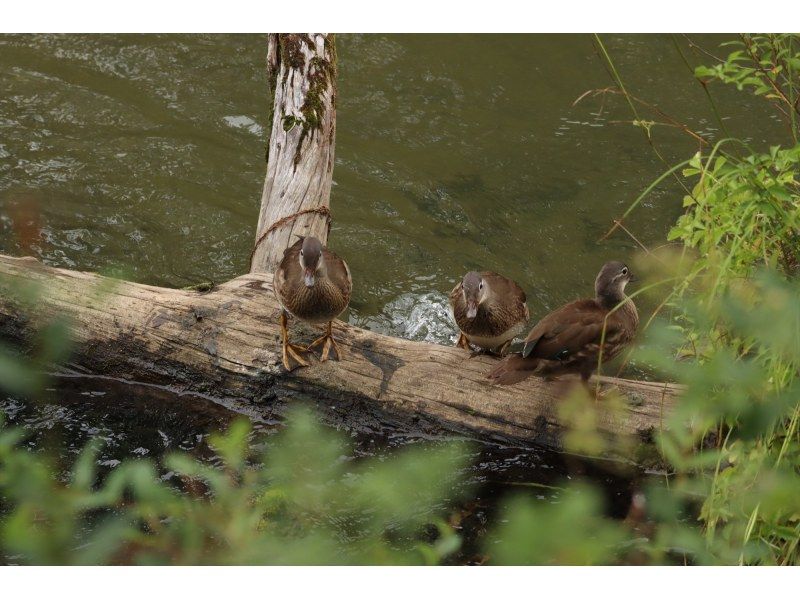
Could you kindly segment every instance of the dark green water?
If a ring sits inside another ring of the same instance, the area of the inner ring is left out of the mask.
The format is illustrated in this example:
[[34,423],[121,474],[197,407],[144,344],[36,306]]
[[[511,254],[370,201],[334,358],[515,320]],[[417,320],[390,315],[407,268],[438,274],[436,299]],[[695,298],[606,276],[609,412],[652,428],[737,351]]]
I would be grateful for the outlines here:
[[[454,334],[444,307],[446,293],[467,268],[493,269],[516,279],[528,293],[533,318],[566,301],[590,293],[597,267],[609,258],[633,259],[637,246],[625,235],[597,244],[609,224],[665,167],[646,143],[641,130],[630,125],[630,110],[621,98],[593,99],[571,105],[585,90],[609,86],[611,80],[587,35],[342,35],[337,38],[340,72],[336,161],[331,202],[335,217],[330,243],[349,262],[356,284],[348,318],[356,324],[399,335],[445,342]],[[21,220],[37,218],[42,232],[33,239],[32,252],[49,264],[88,270],[120,270],[136,281],[177,287],[208,279],[222,281],[245,272],[253,240],[263,176],[267,105],[264,36],[196,35],[0,36],[0,252],[22,253],[16,231]],[[629,90],[706,134],[717,133],[710,106],[667,35],[609,36],[602,38]],[[647,245],[660,244],[680,209],[680,191],[673,182],[660,188],[630,220],[630,228]],[[713,89],[730,128],[766,144],[769,131],[747,131],[751,106],[734,90]],[[674,128],[656,127],[653,135],[666,161],[678,161],[695,150],[695,142]],[[724,38],[701,36],[697,39],[712,49]],[[690,61],[697,62],[682,38],[680,42]]]

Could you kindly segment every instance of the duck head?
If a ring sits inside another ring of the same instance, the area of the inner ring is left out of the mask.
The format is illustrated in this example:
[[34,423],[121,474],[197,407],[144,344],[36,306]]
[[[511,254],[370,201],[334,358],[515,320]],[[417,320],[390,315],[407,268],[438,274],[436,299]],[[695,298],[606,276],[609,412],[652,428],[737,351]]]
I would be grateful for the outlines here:
[[608,303],[618,303],[625,298],[624,290],[627,284],[635,280],[635,278],[633,274],[626,264],[618,261],[612,261],[605,263],[597,276],[595,283],[595,287],[596,299],[604,301]]
[[317,277],[325,274],[325,261],[322,256],[322,251],[323,247],[320,241],[314,237],[305,237],[299,255],[299,259],[303,274],[303,281],[306,287],[313,287],[316,281]]
[[489,294],[488,284],[486,283],[478,272],[472,271],[466,274],[462,281],[462,289],[467,310],[466,316],[470,321],[476,317],[479,305],[485,302]]

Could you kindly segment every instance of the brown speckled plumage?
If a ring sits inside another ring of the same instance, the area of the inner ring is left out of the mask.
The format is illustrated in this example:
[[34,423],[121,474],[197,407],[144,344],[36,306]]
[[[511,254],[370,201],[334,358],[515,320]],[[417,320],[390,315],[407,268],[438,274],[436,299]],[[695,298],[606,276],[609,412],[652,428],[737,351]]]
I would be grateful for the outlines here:
[[307,287],[303,281],[303,274],[299,259],[303,238],[285,250],[284,257],[275,274],[274,281],[275,294],[282,306],[292,315],[311,324],[319,324],[331,321],[344,311],[349,303],[352,287],[352,282],[349,269],[342,258],[323,247],[322,254],[327,272],[326,276],[319,276],[313,287]]
[[[321,361],[339,358],[338,346],[332,335],[332,321],[348,307],[352,289],[352,279],[346,263],[339,256],[323,247],[317,238],[309,237],[298,241],[284,252],[284,256],[274,275],[274,288],[276,296],[283,308],[281,315],[281,328],[284,366],[287,370],[309,365],[304,355],[312,352],[317,346],[322,348]],[[326,324],[325,333],[305,348],[289,343],[287,313],[310,324]]]
[[525,293],[514,281],[490,271],[478,272],[480,278],[490,289],[487,299],[478,305],[475,317],[471,319],[467,317],[467,306],[464,295],[463,279],[450,292],[450,304],[455,322],[470,343],[487,350],[496,350],[522,332],[529,316]]

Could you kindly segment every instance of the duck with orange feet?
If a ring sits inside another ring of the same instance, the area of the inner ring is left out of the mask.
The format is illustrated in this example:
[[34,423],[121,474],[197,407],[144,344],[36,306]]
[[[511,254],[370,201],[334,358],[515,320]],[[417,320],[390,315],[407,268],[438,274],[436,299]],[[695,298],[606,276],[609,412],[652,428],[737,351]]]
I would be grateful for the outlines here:
[[477,272],[471,271],[466,274],[450,293],[450,303],[453,317],[460,331],[457,346],[470,350],[470,344],[475,346],[479,349],[472,353],[473,356],[482,352],[505,356],[513,339],[523,332],[529,317],[525,294],[515,282],[505,277],[490,271]]
[[[282,359],[285,368],[290,371],[296,368],[310,365],[305,356],[321,345],[321,361],[340,358],[338,346],[332,335],[332,323],[348,306],[352,289],[352,277],[345,261],[327,248],[315,237],[304,237],[288,248],[274,275],[274,289],[277,298],[282,307],[281,316]],[[326,332],[305,348],[289,342],[287,314],[313,325],[325,325]]]

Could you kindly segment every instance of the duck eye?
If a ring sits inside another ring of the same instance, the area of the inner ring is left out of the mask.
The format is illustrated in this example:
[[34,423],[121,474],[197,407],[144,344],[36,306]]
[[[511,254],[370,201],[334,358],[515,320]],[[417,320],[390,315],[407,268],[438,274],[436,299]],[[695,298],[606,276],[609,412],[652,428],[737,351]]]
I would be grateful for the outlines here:
[[303,256],[304,254],[304,252],[301,248],[300,255]]
[[479,290],[482,290],[483,286],[483,282],[479,283]]
[[622,270],[622,274],[625,275],[629,274],[628,273],[628,268],[626,267],[625,266]]

